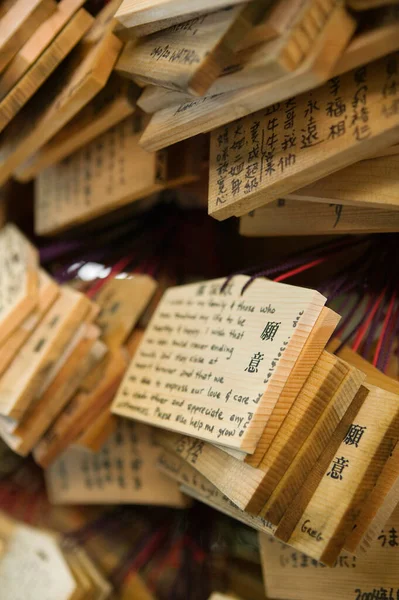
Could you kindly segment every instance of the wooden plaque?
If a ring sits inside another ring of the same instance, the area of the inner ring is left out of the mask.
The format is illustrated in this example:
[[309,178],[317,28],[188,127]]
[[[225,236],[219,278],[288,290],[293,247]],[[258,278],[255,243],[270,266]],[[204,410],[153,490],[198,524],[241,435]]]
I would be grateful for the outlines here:
[[396,99],[396,72],[398,56],[394,54],[331,80],[320,88],[277,104],[213,132],[211,138],[209,213],[216,218],[221,220],[233,215],[240,216],[318,179],[366,157],[373,151],[394,144],[399,136],[399,91]]
[[[376,30],[362,34],[346,47],[349,39],[353,32],[353,20],[338,6],[332,14],[320,36],[313,45],[312,51],[295,72],[272,82],[242,90],[227,93],[220,96],[212,96],[188,101],[183,100],[177,105],[165,109],[154,115],[142,138],[141,143],[147,150],[156,150],[203,132],[211,131],[229,122],[246,116],[274,103],[282,102],[296,94],[301,94],[321,84],[334,75],[339,75],[348,70],[380,57],[399,48],[398,24],[387,25],[377,31],[383,35],[375,36]],[[337,38],[336,31],[341,30],[342,37]]]
[[96,366],[103,356],[105,349],[104,345],[97,342],[99,334],[98,328],[84,324],[77,331],[66,349],[62,358],[63,363],[53,381],[30,410],[26,412],[21,421],[17,422],[12,431],[5,432],[3,427],[2,437],[15,452],[24,456],[28,454],[38,442],[47,429],[73,396],[87,373]]
[[24,321],[12,333],[0,347],[0,377],[8,367],[17,353],[32,333],[59,295],[59,287],[43,270],[39,270],[39,283],[38,302],[32,313],[28,315]]
[[99,137],[64,161],[49,167],[41,173],[36,181],[35,198],[35,230],[38,235],[49,235],[82,223],[139,199],[144,198],[164,188],[166,177],[166,157],[164,153],[149,154],[139,146],[140,132],[142,128],[142,117],[133,115]]
[[[124,0],[114,16],[120,23],[126,27],[131,27],[160,20],[179,16],[192,13],[193,9],[192,3],[186,0]],[[207,12],[228,6],[243,3],[243,0],[197,0],[194,9],[199,12]]]
[[399,154],[385,157],[363,160],[333,174],[316,181],[312,184],[288,194],[287,199],[315,202],[324,202],[328,204],[355,206],[365,208],[373,207],[384,209],[399,210],[399,184],[397,176],[397,171],[399,164]]
[[39,300],[38,255],[37,251],[14,225],[6,225],[0,232],[0,344],[4,342],[22,323],[37,305]]
[[184,501],[177,485],[157,470],[156,463],[162,449],[153,444],[151,428],[135,423],[130,423],[125,420],[119,420],[117,430],[99,453],[94,454],[80,448],[71,448],[46,471],[46,477],[49,496],[52,502],[58,504],[150,504],[170,506],[182,506]]
[[248,237],[260,237],[310,235],[331,234],[393,232],[399,231],[399,210],[380,208],[373,208],[313,202],[309,203],[292,200],[280,199],[253,211],[240,219],[240,235]]
[[221,293],[222,279],[171,288],[164,295],[137,351],[113,404],[114,413],[252,453],[293,366],[322,309],[325,299],[317,292],[278,284],[259,279],[252,282],[242,298],[241,291],[249,277],[237,275]]
[[37,463],[46,468],[73,443],[77,440],[83,431],[94,421],[104,408],[110,405],[126,369],[126,354],[120,349],[110,351],[108,361],[103,371],[103,375],[96,387],[89,392],[80,392],[73,397],[58,417],[52,424],[34,450],[33,454]]
[[14,170],[41,147],[81,110],[106,84],[123,44],[112,34],[112,19],[109,14],[111,4],[104,8],[95,21],[93,26],[68,60],[64,71],[57,71],[55,79],[47,84],[19,116],[19,118],[4,135],[0,148],[0,152],[4,161],[0,170],[0,182],[6,180]]
[[384,594],[395,599],[399,591],[397,573],[399,547],[397,543],[397,535],[399,531],[399,507],[384,525],[383,530],[378,532],[378,538],[374,540],[368,552],[355,557],[346,551],[341,552],[333,568],[328,568],[291,547],[274,540],[270,535],[260,535],[262,563],[266,592],[269,597],[287,600],[318,600],[324,597],[332,600],[372,598]]
[[[364,503],[376,483],[384,465],[387,460],[398,437],[399,417],[399,397],[381,389],[370,386],[370,392],[329,465],[321,475],[320,482],[287,539],[288,529],[284,531],[284,540],[324,563],[332,566],[343,547],[346,539],[361,512]],[[309,476],[314,479],[316,470],[321,469],[322,460]],[[275,533],[281,538],[281,531],[286,515]],[[307,481],[303,488],[312,489]],[[360,432],[358,436],[352,437],[355,430]]]
[[101,311],[97,320],[97,322],[102,331],[102,340],[111,348],[123,345],[150,301],[156,289],[157,285],[154,279],[147,275],[142,275],[138,274],[126,279],[112,279],[105,284],[96,297],[96,302],[100,307]]
[[41,24],[46,19],[52,15],[57,9],[57,3],[53,0],[17,0],[2,16],[0,20],[0,72],[5,68],[15,55]]
[[116,70],[126,77],[140,76],[141,81],[202,96],[226,67],[234,64],[239,59],[234,56],[240,40],[247,35],[264,10],[263,0],[256,0],[248,5],[234,6],[215,12],[205,14],[200,17],[172,27],[137,41],[128,42],[117,63]]
[[112,74],[104,89],[90,102],[52,138],[16,170],[14,176],[18,181],[25,182],[33,178],[49,166],[62,161],[65,157],[69,156],[132,114],[135,110],[135,101],[137,94],[137,89],[134,84],[120,78],[116,74]]
[[[57,36],[25,74],[14,86],[6,96],[0,101],[0,131],[2,131],[28,101],[37,91],[81,39],[88,30],[93,22],[92,18],[84,9],[80,9],[70,20]],[[4,140],[0,140],[1,144]]]
[[57,360],[71,339],[74,333],[90,309],[90,303],[83,295],[68,288],[63,288],[62,294],[47,313],[39,326],[30,337],[20,352],[15,358],[9,368],[0,380],[0,414],[19,420],[32,403],[38,398],[45,382],[51,383],[51,379],[55,374],[53,368]]
[[33,30],[33,33],[9,64],[0,77],[0,100],[2,100],[11,90],[18,81],[35,62],[68,22],[75,12],[84,5],[84,0],[61,0],[54,13],[41,23],[38,27]]

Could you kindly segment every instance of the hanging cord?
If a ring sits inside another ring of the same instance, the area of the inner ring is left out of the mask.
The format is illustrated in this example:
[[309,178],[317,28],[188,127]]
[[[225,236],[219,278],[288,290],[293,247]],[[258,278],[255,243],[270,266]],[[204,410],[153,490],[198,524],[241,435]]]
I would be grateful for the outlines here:
[[394,292],[391,297],[387,311],[382,325],[382,329],[380,335],[378,339],[377,345],[372,364],[376,367],[378,364],[379,358],[383,344],[389,329],[389,325],[392,314],[393,316],[394,307],[396,299],[396,292]]
[[360,328],[358,332],[352,347],[352,350],[356,352],[362,342],[370,324],[374,317],[377,310],[379,306],[383,300],[386,292],[385,288],[380,294],[377,299],[367,317],[364,323]]

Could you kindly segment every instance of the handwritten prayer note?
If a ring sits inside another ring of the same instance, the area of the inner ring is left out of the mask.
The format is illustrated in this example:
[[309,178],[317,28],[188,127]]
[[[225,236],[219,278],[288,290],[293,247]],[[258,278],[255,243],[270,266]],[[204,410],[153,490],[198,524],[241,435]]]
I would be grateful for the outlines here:
[[398,563],[399,553],[399,506],[380,532],[367,553],[355,556],[346,551],[342,551],[332,568],[327,567],[306,555],[266,535],[260,535],[260,542],[264,577],[267,595],[274,598],[284,598],[288,600],[319,600],[323,598],[331,600],[369,600],[386,599],[397,600],[399,596]]
[[51,166],[39,174],[36,181],[35,198],[35,231],[40,235],[46,235],[81,223],[163,189],[165,176],[165,153],[150,154],[138,146],[142,127],[142,118],[134,115],[108,131],[60,163]]
[[325,298],[315,291],[258,279],[252,282],[242,296],[241,291],[250,278],[241,275],[233,278],[222,292],[221,288],[225,280],[221,279],[171,288],[164,295],[128,370],[113,404],[113,412],[117,414],[249,452],[253,452],[269,415],[299,354],[325,302]]
[[33,309],[38,300],[38,261],[37,252],[15,226],[7,225],[0,233],[0,342],[4,340],[24,319]]
[[104,504],[108,503],[115,504],[133,503],[156,504],[170,506],[181,506],[184,501],[177,485],[157,469],[156,464],[162,449],[153,442],[151,427],[119,419],[116,431],[96,454],[79,447],[70,447],[46,472],[47,489],[52,502],[58,504]]
[[398,55],[395,53],[375,62],[358,68],[342,76],[336,76],[322,86],[309,92],[272,105],[260,111],[213,131],[211,142],[209,213],[217,219],[223,219],[233,215],[242,216],[250,211],[368,156],[374,151],[391,145],[396,142],[399,134],[399,76]]
[[233,61],[233,52],[238,45],[239,40],[245,35],[250,28],[251,17],[246,15],[245,5],[226,8],[214,13],[204,14],[141,39],[138,44],[135,40],[128,43],[117,64],[116,69],[127,77],[138,76],[146,82],[179,91],[188,91],[196,95],[203,95],[225,66]]

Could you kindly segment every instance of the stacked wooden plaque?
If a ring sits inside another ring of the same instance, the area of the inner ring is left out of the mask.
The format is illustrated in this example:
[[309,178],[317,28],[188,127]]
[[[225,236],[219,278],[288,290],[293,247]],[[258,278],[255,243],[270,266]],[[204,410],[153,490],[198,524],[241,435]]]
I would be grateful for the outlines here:
[[[375,10],[349,14],[344,3],[284,0],[210,4],[203,2],[189,15],[187,5],[169,0],[134,3],[124,0],[116,13],[118,35],[127,42],[116,65],[117,72],[144,87],[137,105],[153,115],[140,140],[144,149],[155,151],[200,133],[211,131],[209,213],[216,218],[241,217],[241,234],[250,236],[391,231],[399,230],[399,214],[396,201],[397,117],[397,60],[399,21],[398,7],[380,2]],[[360,10],[375,7],[373,3],[362,6],[348,3],[350,9]]]
[[167,452],[160,460],[161,469],[182,483],[186,492],[262,531],[271,533],[326,564],[332,565],[350,536],[366,530],[373,517],[373,508],[384,501],[392,486],[392,469],[397,470],[391,454],[399,435],[399,395],[372,384],[366,373],[328,352],[325,347],[339,320],[339,316],[324,306],[325,298],[315,291],[240,275],[227,281],[215,280],[172,288],[165,293],[128,369],[112,405],[113,413],[159,427],[157,438]]
[[66,600],[74,600],[78,598],[90,598],[98,600],[105,600],[112,595],[112,587],[83,548],[63,543],[61,537],[50,531],[40,529],[23,524],[13,520],[1,512],[0,520],[1,557],[0,564],[0,575],[2,582],[2,594],[4,598],[18,598],[24,589],[24,597]]
[[0,436],[16,452],[24,456],[33,450],[37,462],[46,466],[56,459],[69,445],[78,440],[85,446],[96,448],[113,430],[108,408],[126,368],[128,359],[127,343],[133,347],[140,331],[131,334],[139,318],[151,299],[156,288],[155,280],[146,275],[137,275],[123,279],[111,279],[103,284],[94,303],[83,294],[69,287],[60,287],[39,267],[37,252],[15,226],[7,225],[0,232],[0,288],[1,292],[0,315]]

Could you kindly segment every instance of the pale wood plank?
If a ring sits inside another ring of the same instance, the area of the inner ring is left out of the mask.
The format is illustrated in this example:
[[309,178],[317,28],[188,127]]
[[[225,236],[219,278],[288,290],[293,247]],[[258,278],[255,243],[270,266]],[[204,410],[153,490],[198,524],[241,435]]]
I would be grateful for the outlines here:
[[[277,525],[303,485],[309,472],[316,463],[338,427],[339,427],[358,391],[360,382],[364,381],[364,375],[352,366],[348,372],[329,402],[299,450],[291,458],[291,462],[280,480],[273,490],[260,514]],[[274,442],[270,450],[274,451]]]
[[[222,279],[170,288],[163,297],[136,353],[113,405],[114,413],[177,431],[248,452],[253,452],[295,362],[322,309],[325,299],[315,292],[296,287],[293,295],[291,287],[259,279],[252,282],[242,298],[241,292],[249,277],[241,275],[234,277],[221,295]],[[267,339],[267,334],[263,335],[265,326],[274,327],[273,322],[278,324],[275,334]],[[250,365],[256,349],[259,353],[260,364],[256,367]],[[149,381],[148,387],[140,385],[144,367]],[[197,339],[188,338],[192,329]],[[241,334],[245,322],[245,334]],[[225,309],[221,316],[221,306]]]
[[0,344],[4,342],[22,323],[34,309],[37,305],[39,300],[39,279],[38,252],[21,232],[13,224],[8,224],[0,231]]
[[134,113],[136,106],[137,89],[133,83],[120,79],[115,73],[110,78],[104,89],[53,137],[24,163],[18,167],[14,174],[14,178],[21,182],[25,182],[37,176],[41,171],[71,155]]
[[318,360],[341,317],[335,313],[330,309],[324,307],[321,312],[289,376],[274,408],[266,424],[261,437],[253,454],[246,457],[246,462],[254,467],[258,467],[276,435],[293,403],[310,374],[312,369]]
[[69,288],[63,288],[61,295],[47,313],[37,329],[33,333],[0,380],[0,414],[19,420],[32,403],[37,400],[45,382],[51,383],[51,377],[55,375],[53,368],[55,363],[66,347],[80,324],[90,310],[90,302],[81,294]]
[[89,393],[80,392],[70,401],[50,427],[34,449],[33,454],[36,462],[44,468],[48,468],[79,436],[92,422],[112,400],[119,385],[127,366],[126,353],[119,349],[112,349],[109,353],[109,358],[99,384]]
[[329,234],[395,232],[399,230],[399,209],[376,208],[372,207],[321,203],[315,202],[309,203],[286,199],[280,199],[255,210],[248,215],[240,218],[240,235],[248,237],[263,237]]
[[7,339],[0,348],[0,376],[5,372],[15,356],[42,319],[59,295],[59,289],[57,284],[42,270],[39,271],[39,293],[37,305],[33,311]]
[[[329,78],[378,58],[399,48],[398,26],[397,21],[392,25],[378,27],[379,36],[373,31],[367,32],[356,38],[345,48],[353,30],[353,23],[338,6],[327,24],[325,30],[314,43],[313,51],[296,71],[288,76],[272,82],[242,90],[227,93],[219,97],[206,97],[200,100],[183,101],[178,105],[167,108],[154,115],[142,138],[141,143],[147,150],[156,150],[191,136],[201,133],[211,131],[229,122],[291,97],[296,94],[301,94],[323,83]],[[336,33],[337,29],[341,30],[343,43],[339,47]],[[357,51],[360,44],[361,52]],[[338,60],[342,54],[342,61]]]
[[[40,173],[35,183],[35,230],[38,235],[51,235],[80,224],[116,209],[160,191],[165,188],[167,177],[167,159],[165,151],[155,154],[149,154],[139,146],[140,132],[143,126],[142,116],[132,115],[76,152],[63,162],[52,165]],[[80,175],[83,168],[90,176],[84,180]]]
[[[115,18],[126,27],[130,27],[152,22],[185,14],[191,14],[193,6],[192,3],[185,0],[124,0],[115,15]],[[195,10],[199,12],[204,12],[228,6],[242,3],[244,0],[197,0],[195,6]]]
[[63,72],[57,71],[57,85],[53,80],[35,96],[34,100],[3,135],[0,151],[3,161],[0,170],[0,182],[6,180],[16,168],[50,139],[86,105],[106,84],[122,47],[122,43],[113,33],[112,7],[114,0],[99,13],[92,27],[70,58]]
[[[323,474],[316,490],[288,539],[288,543],[326,564],[332,565],[342,549],[346,538],[360,513],[363,504],[372,490],[391,452],[393,443],[397,442],[399,421],[399,396],[368,385],[370,391],[363,405],[357,414],[355,424],[366,428],[358,446],[348,444],[346,436],[337,451],[336,455]],[[345,472],[339,472],[334,478],[331,474],[338,459],[348,461],[344,466]],[[279,537],[278,528],[275,534]]]
[[399,155],[393,155],[382,158],[375,158],[371,160],[364,160],[343,169],[338,172],[318,180],[285,196],[288,199],[331,204],[339,204],[360,207],[370,207],[395,210],[399,210],[399,184],[397,174],[399,163]]
[[[130,423],[124,420],[118,420],[118,428],[116,432],[106,444],[106,453],[92,454],[80,448],[71,448],[55,463],[46,472],[47,487],[51,501],[56,504],[149,504],[182,507],[187,503],[175,483],[157,470],[156,463],[162,449],[153,444],[151,428],[135,423]],[[105,454],[110,464],[109,473],[102,465]],[[87,482],[92,478],[92,486]],[[100,461],[101,467],[95,468]]]
[[107,349],[97,341],[99,333],[97,327],[82,325],[79,329],[64,352],[63,363],[53,381],[33,406],[7,435],[3,429],[2,436],[11,448],[19,454],[26,456],[39,441],[47,429],[75,394],[85,376],[91,371],[102,358]]
[[103,341],[111,348],[124,344],[153,296],[157,286],[156,282],[151,276],[138,274],[126,279],[112,279],[106,283],[97,295],[95,300],[101,310],[97,322],[101,329]]
[[0,77],[0,100],[2,100],[11,90],[18,81],[39,58],[43,51],[47,48],[78,9],[82,7],[84,0],[61,0],[54,13],[46,19],[35,29],[30,37],[9,64]]
[[[291,193],[301,187],[367,157],[371,152],[394,144],[399,136],[399,119],[394,92],[384,97],[383,91],[396,82],[389,74],[398,57],[392,54],[359,70],[352,71],[317,89],[270,108],[266,111],[260,111],[240,121],[213,132],[211,136],[209,214],[220,220],[233,215],[240,216],[271,201]],[[232,183],[237,180],[237,175],[231,167],[240,149],[234,145],[234,140],[247,148],[242,157],[242,173],[251,172],[247,177],[238,177],[239,186]],[[367,121],[360,120],[361,109],[367,106]],[[232,150],[226,142],[227,138],[231,140]],[[222,158],[226,150],[227,158]]]
[[0,72],[6,67],[16,54],[45,19],[51,16],[57,9],[57,3],[53,0],[17,0],[7,11],[1,18],[0,23]]
[[255,2],[234,7],[226,8],[220,11],[205,14],[193,23],[189,22],[177,25],[137,41],[128,42],[115,67],[118,72],[127,77],[138,77],[143,81],[176,90],[184,91],[197,95],[203,95],[227,66],[237,60],[234,55],[240,39],[246,36],[262,13],[264,8],[263,0],[255,0]]
[[81,39],[88,30],[93,22],[92,18],[84,9],[80,9],[60,32],[53,41],[25,74],[14,86],[0,103],[0,132],[8,125],[21,109],[31,98]]
[[399,548],[388,543],[390,537],[389,530],[399,531],[399,506],[384,526],[385,546],[382,539],[373,541],[368,552],[354,557],[344,550],[340,555],[333,568],[324,568],[321,564],[289,546],[279,543],[270,536],[264,534],[259,536],[264,580],[267,595],[272,598],[280,598],[288,600],[318,600],[323,597],[333,600],[362,597],[363,594],[370,597],[387,592],[387,596],[396,593],[398,581],[397,574],[398,554]]

